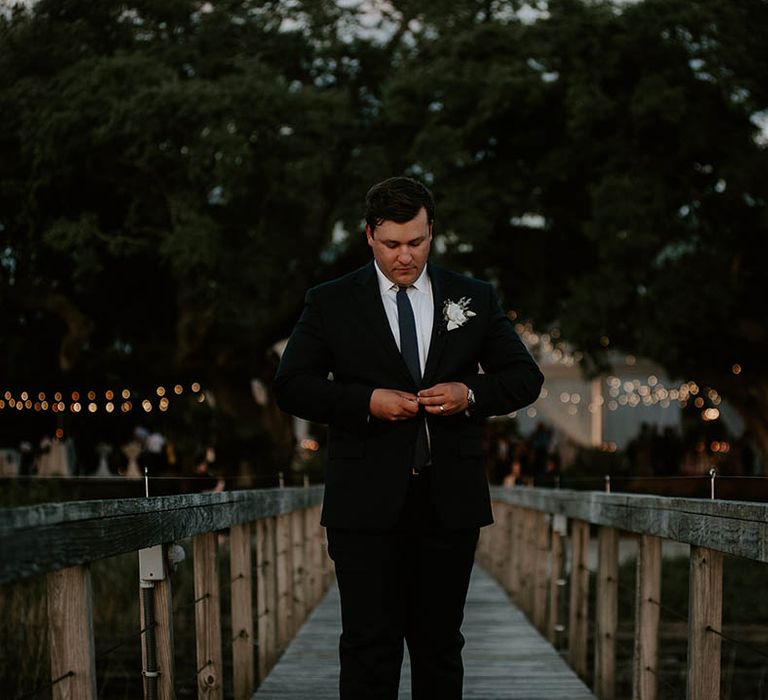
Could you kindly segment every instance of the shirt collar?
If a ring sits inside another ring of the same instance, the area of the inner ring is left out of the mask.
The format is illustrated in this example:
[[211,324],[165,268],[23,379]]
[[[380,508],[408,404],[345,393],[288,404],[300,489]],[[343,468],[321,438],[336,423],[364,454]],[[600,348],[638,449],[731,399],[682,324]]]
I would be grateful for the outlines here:
[[[382,295],[391,290],[398,291],[398,285],[394,283],[383,273],[374,259],[374,265],[378,280],[380,292]],[[427,291],[430,283],[427,271],[427,265],[425,265],[419,277],[410,285],[420,292]]]

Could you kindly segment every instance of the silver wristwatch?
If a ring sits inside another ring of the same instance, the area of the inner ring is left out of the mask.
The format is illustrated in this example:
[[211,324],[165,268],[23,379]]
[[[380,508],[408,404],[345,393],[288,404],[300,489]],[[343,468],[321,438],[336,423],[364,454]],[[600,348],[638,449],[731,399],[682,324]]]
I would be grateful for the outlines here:
[[476,401],[474,391],[470,388],[468,388],[467,395],[467,411],[471,411],[475,407]]

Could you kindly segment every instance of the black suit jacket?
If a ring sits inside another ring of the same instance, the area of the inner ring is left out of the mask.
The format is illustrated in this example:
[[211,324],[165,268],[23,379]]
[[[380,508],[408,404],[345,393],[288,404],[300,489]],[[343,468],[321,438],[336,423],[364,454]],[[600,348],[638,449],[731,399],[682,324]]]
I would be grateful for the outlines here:
[[[369,398],[376,387],[414,392],[441,382],[460,381],[475,391],[476,405],[473,415],[427,416],[431,447],[433,492],[438,515],[446,528],[477,527],[493,522],[481,443],[482,417],[505,414],[524,407],[537,399],[544,378],[500,306],[491,285],[429,265],[435,308],[431,343],[421,386],[416,386],[397,347],[383,305],[373,262],[352,273],[307,291],[304,310],[290,338],[277,371],[275,389],[279,406],[286,412],[329,427],[325,491],[322,522],[326,527],[350,529],[388,529],[395,525],[403,507],[412,462],[417,420],[383,421],[369,415]],[[442,312],[445,300],[457,301],[463,297],[470,299],[469,308],[477,314],[462,326],[449,331]]]

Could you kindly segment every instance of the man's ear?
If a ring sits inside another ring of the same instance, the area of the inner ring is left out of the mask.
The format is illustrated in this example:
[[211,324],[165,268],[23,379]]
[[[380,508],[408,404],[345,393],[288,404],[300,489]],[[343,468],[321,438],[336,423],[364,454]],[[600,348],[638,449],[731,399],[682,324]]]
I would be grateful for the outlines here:
[[369,246],[373,246],[374,237],[373,232],[368,224],[366,224],[365,229],[366,236]]

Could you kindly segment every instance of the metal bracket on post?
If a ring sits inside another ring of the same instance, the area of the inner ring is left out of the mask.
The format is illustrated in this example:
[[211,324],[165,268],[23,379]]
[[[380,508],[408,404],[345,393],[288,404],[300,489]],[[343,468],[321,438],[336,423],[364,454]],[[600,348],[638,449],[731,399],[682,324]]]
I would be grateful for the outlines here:
[[142,582],[150,582],[158,580],[164,580],[166,577],[166,564],[164,554],[164,546],[161,544],[152,547],[139,550],[139,577]]
[[162,544],[139,550],[139,573],[143,607],[144,658],[145,662],[142,674],[147,682],[146,690],[148,700],[155,700],[157,696],[159,673],[157,665],[157,646],[155,630],[156,621],[154,592],[155,582],[166,578],[166,563],[164,555],[164,546]]
[[567,532],[567,519],[565,515],[560,513],[556,513],[558,514],[553,514],[552,526],[553,530],[562,536],[566,536]]

